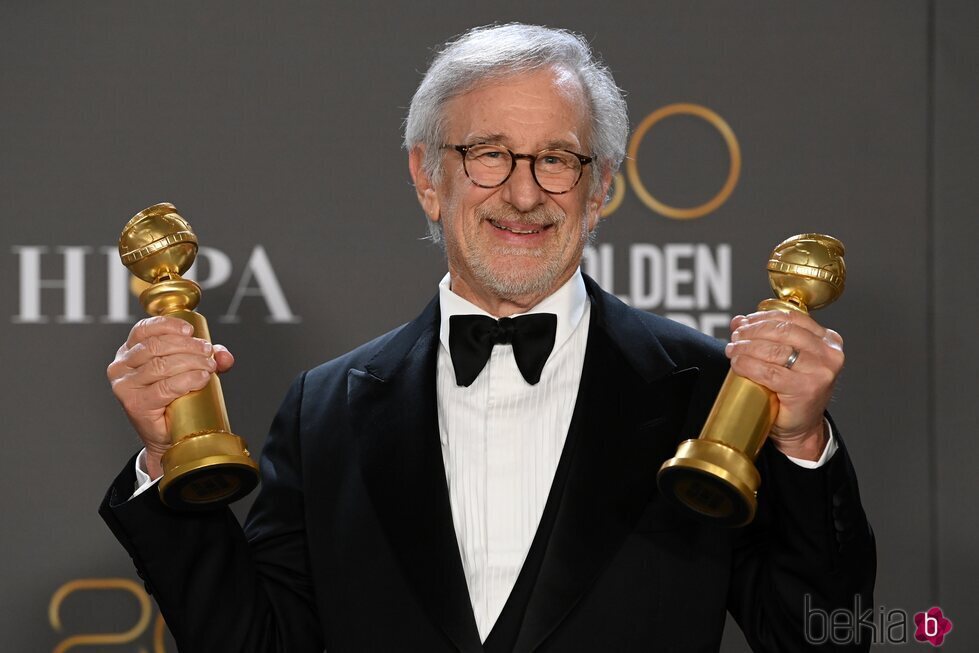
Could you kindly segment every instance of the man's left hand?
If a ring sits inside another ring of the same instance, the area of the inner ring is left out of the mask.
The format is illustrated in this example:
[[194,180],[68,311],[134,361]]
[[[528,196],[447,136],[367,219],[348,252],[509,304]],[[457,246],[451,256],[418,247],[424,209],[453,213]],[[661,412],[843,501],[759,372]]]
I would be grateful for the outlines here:
[[[841,337],[837,332],[823,327],[807,315],[795,312],[763,311],[733,318],[731,322],[732,337],[725,350],[734,372],[768,388],[777,394],[781,406],[769,436],[777,448],[788,456],[817,461],[827,443],[823,414],[831,397],[834,385],[844,363]],[[795,361],[787,367],[795,352]]]

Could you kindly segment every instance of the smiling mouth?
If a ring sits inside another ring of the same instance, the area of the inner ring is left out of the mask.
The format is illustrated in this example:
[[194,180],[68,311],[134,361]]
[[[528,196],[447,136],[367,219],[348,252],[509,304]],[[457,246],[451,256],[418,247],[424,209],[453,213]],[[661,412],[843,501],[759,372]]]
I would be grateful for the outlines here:
[[487,221],[497,229],[520,235],[530,235],[539,233],[551,227],[553,225],[542,225],[535,229],[531,229],[523,230],[502,224],[494,220],[491,219]]

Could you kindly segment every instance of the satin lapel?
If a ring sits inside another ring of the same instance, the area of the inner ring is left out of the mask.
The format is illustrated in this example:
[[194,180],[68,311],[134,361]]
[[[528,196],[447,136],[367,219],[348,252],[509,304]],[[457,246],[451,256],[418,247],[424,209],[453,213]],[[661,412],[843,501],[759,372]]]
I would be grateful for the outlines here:
[[407,581],[430,617],[460,651],[482,651],[455,536],[439,439],[436,397],[436,361],[438,341],[438,303],[434,300],[418,319],[407,325],[367,364],[366,371],[350,370],[348,377],[348,397],[353,427],[362,444],[361,463],[364,480],[380,521]]
[[[590,283],[589,291],[593,298],[592,316],[580,389],[563,457],[570,456],[568,477],[561,497],[549,497],[549,502],[559,500],[558,512],[515,648],[519,651],[532,651],[560,624],[619,549],[656,491],[655,478],[660,463],[673,454],[697,374],[697,369],[675,371],[675,366],[649,331],[619,306],[609,308],[606,297],[595,297],[596,288]],[[618,340],[627,334],[630,340]]]

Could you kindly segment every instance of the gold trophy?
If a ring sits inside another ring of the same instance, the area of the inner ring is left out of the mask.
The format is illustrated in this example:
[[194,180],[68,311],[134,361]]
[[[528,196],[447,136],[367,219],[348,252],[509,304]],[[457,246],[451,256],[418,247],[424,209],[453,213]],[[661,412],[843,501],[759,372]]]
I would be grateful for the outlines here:
[[[664,495],[684,505],[703,517],[727,526],[741,526],[751,522],[755,515],[760,477],[754,462],[777,416],[779,404],[774,392],[731,371],[726,378],[698,439],[686,440],[680,444],[674,457],[663,464],[658,473],[658,486]],[[762,300],[757,309],[807,313],[831,303],[843,292],[845,280],[844,247],[839,240],[823,234],[800,234],[785,240],[772,251],[767,267],[771,286],[778,298]]]
[[[258,484],[258,466],[249,454],[244,440],[231,432],[220,382],[215,373],[204,388],[174,400],[166,409],[172,446],[162,456],[163,475],[158,487],[163,503],[173,508],[186,509],[208,508],[232,502],[248,494]],[[198,252],[197,239],[190,226],[170,203],[159,203],[139,212],[124,227],[119,240],[119,251],[123,264],[137,277],[150,284],[140,295],[140,302],[149,315],[173,317],[186,321],[194,327],[194,336],[211,341],[205,317],[194,311],[201,298],[201,289],[195,282],[180,277],[192,264]]]

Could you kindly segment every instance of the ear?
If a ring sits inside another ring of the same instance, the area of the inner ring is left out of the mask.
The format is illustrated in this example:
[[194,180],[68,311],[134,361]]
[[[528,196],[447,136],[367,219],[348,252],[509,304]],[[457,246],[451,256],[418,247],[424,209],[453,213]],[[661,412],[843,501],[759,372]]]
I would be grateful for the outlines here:
[[588,198],[586,208],[587,208],[589,224],[589,231],[594,230],[601,216],[601,211],[604,205],[605,198],[607,197],[613,176],[610,169],[606,168],[602,173],[600,182],[594,193]]
[[440,208],[438,196],[431,179],[425,170],[423,164],[425,151],[423,146],[415,146],[409,153],[409,168],[418,200],[430,221],[437,222],[440,218]]

